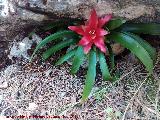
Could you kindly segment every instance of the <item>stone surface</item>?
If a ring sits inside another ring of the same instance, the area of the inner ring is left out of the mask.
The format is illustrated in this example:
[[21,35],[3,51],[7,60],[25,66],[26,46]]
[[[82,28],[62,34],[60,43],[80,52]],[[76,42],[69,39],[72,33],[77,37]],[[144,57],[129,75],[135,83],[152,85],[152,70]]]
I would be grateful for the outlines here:
[[[153,21],[160,22],[159,20],[160,6],[160,1],[158,0],[105,0],[54,0],[5,0],[1,0],[0,3],[0,23],[4,23],[5,22],[5,24],[10,26],[10,24],[17,26],[17,24],[20,26],[28,23],[29,24],[33,23],[37,24],[38,23],[46,20],[66,18],[80,18],[87,19],[91,9],[94,8],[96,9],[99,15],[107,14],[109,13],[113,13],[115,17],[124,17],[127,19],[131,20],[136,18],[140,18],[142,20],[144,19],[148,21]],[[36,21],[37,23],[34,22]]]
[[139,19],[136,21],[149,22],[160,22],[160,1],[158,0],[86,0],[33,0],[0,0],[0,38],[10,40],[17,35],[17,33],[21,32],[27,26],[31,27],[31,25],[38,25],[44,21],[59,19],[63,18],[66,19],[71,19],[76,18],[87,19],[89,15],[91,9],[94,8],[96,9],[99,15],[101,15],[111,13],[116,17],[123,17],[129,20],[135,19]]
[[34,34],[30,37],[32,37],[32,39],[29,39],[29,37],[26,37],[20,41],[19,42],[15,41],[10,45],[10,52],[8,56],[10,60],[11,59],[12,61],[13,57],[15,58],[19,58],[23,57],[24,59],[29,60],[30,58],[29,53],[28,55],[28,50],[30,50],[34,42],[35,43],[37,44],[43,39],[38,36],[39,35]]

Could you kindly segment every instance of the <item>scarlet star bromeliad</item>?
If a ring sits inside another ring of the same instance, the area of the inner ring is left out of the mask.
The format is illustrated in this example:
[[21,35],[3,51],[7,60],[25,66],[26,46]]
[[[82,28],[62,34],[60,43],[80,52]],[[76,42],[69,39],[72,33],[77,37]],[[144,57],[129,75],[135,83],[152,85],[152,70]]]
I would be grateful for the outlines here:
[[93,44],[97,47],[103,52],[106,53],[106,47],[104,41],[104,35],[106,35],[110,33],[102,28],[107,22],[111,20],[112,16],[111,14],[107,15],[106,16],[102,18],[98,18],[97,14],[95,10],[96,9],[93,9],[90,16],[89,20],[87,21],[85,25],[75,26],[69,26],[68,28],[73,31],[74,31],[79,34],[83,36],[81,40],[79,41],[78,45],[80,45],[84,47],[84,52],[87,54],[90,50]]

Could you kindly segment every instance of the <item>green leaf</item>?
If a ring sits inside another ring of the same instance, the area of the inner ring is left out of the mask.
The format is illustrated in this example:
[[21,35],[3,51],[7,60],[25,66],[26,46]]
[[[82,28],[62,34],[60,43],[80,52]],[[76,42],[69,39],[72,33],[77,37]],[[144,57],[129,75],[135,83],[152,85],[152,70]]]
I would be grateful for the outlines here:
[[81,64],[83,63],[84,55],[83,47],[81,46],[79,46],[76,51],[75,53],[75,57],[74,57],[71,69],[71,73],[74,74],[78,71]]
[[114,54],[110,45],[111,44],[107,44],[107,47],[109,52],[110,62],[112,70],[114,69],[115,65]]
[[133,38],[123,33],[116,33],[116,32],[108,36],[110,38],[108,39],[116,40],[114,41],[118,42],[123,46],[129,49],[132,53],[136,55],[146,67],[146,68],[151,74],[153,71],[153,61],[150,56],[149,54],[141,44],[140,45],[138,41]]
[[127,32],[123,33],[133,38],[135,39],[133,40],[135,40],[147,51],[153,60],[157,59],[156,58],[156,52],[155,48],[152,47],[149,43],[138,36],[134,34],[130,33],[126,33]]
[[114,19],[108,22],[109,23],[105,26],[110,30],[113,30],[119,27],[126,22],[126,20],[119,18],[118,19]]
[[91,50],[89,54],[89,65],[86,78],[85,83],[85,85],[83,91],[82,100],[83,102],[87,100],[90,93],[94,84],[96,75],[96,52],[93,50]]
[[56,40],[60,38],[62,38],[67,35],[71,35],[75,34],[71,31],[69,31],[65,30],[65,31],[58,32],[51,35],[47,37],[38,44],[31,57],[31,61],[32,60],[35,54],[38,50],[49,42]]
[[102,73],[103,79],[106,80],[110,80],[112,78],[109,72],[108,65],[107,65],[105,57],[103,53],[99,51],[98,55],[99,57],[100,68]]
[[70,51],[60,58],[55,64],[56,66],[61,64],[68,60],[69,59],[76,54],[75,53],[76,50],[71,50],[73,51]]
[[59,43],[50,48],[46,51],[44,52],[42,56],[44,60],[50,57],[51,55],[59,50],[61,50],[61,49],[70,45],[76,42],[72,39],[69,40],[68,41],[66,40],[67,41],[62,41]]
[[129,24],[123,24],[120,29],[122,31],[128,32],[139,33],[147,34],[156,35],[160,35],[160,24],[150,23],[145,23],[141,24],[143,23],[137,24],[139,23],[135,24],[131,24],[127,23]]

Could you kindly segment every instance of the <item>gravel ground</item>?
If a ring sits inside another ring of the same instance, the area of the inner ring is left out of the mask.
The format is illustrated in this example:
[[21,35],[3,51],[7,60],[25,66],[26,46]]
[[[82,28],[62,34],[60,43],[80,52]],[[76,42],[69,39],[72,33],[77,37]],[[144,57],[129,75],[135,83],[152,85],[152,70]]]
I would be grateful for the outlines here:
[[[84,81],[84,77],[78,74],[78,76],[69,74],[70,66],[71,65],[65,64],[58,67],[54,67],[48,62],[44,63],[37,59],[32,63],[25,62],[22,58],[18,60],[13,64],[9,66],[0,73],[0,112],[1,116],[17,116],[21,115],[28,116],[36,115],[49,116],[64,116],[69,117],[65,119],[90,120],[155,120],[160,120],[159,107],[159,96],[160,86],[159,82],[160,76],[160,61],[158,60],[155,68],[153,76],[147,79],[147,74],[143,67],[139,64],[130,62],[125,58],[121,58],[123,59],[117,61],[118,68],[121,72],[121,76],[119,80],[113,83],[107,82],[102,81],[101,77],[102,76],[98,75],[95,86],[87,102],[81,105],[80,102]],[[81,68],[80,72],[85,72],[85,70]]]

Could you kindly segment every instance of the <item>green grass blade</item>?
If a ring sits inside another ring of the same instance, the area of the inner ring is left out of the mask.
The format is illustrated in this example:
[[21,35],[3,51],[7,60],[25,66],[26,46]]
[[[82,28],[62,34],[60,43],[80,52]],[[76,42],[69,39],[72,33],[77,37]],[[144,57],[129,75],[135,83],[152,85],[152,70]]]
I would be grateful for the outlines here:
[[60,58],[55,64],[56,66],[62,64],[63,63],[75,55],[75,51],[77,50],[74,50],[70,51]]
[[139,24],[131,24],[127,23],[129,24],[123,24],[120,29],[122,31],[129,32],[138,33],[142,34],[140,33],[147,34],[156,35],[160,35],[160,24],[150,23],[145,23],[141,24],[143,23]]
[[85,83],[85,85],[83,91],[82,100],[83,102],[87,100],[90,93],[94,84],[96,75],[96,61],[97,63],[96,58],[96,52],[92,50],[91,50],[89,54],[89,65],[86,78]]
[[53,41],[57,39],[62,38],[67,35],[71,35],[75,34],[71,31],[66,31],[68,30],[64,31],[63,31],[55,33],[47,37],[38,44],[31,57],[31,61],[32,60],[35,54],[38,50],[49,42]]
[[133,40],[135,40],[140,44],[141,44],[142,47],[145,48],[145,49],[149,54],[154,61],[156,58],[156,52],[155,48],[152,47],[149,43],[138,36],[134,34],[130,33],[123,32],[125,33],[123,34],[125,34],[133,38],[135,39]]
[[79,46],[76,51],[75,53],[75,57],[74,57],[71,69],[71,73],[74,74],[79,70],[81,64],[83,63],[84,55],[83,47],[81,46]]
[[129,36],[123,33],[115,33],[117,32],[114,33],[107,37],[110,39],[114,40],[119,43],[123,46],[129,49],[132,53],[136,55],[146,67],[146,68],[151,74],[153,71],[153,61],[150,56],[149,54],[141,44],[139,44],[139,42],[132,37]]
[[106,26],[109,30],[113,30],[119,27],[127,21],[121,18],[117,18],[119,19],[114,19],[109,21]]
[[50,48],[46,51],[44,52],[42,56],[44,60],[45,60],[51,56],[51,55],[59,50],[61,50],[61,49],[66,47],[76,42],[72,39],[68,40],[69,41],[65,40],[67,41],[62,41],[59,43]]
[[102,74],[104,80],[110,80],[112,78],[109,71],[108,66],[106,62],[106,61],[105,57],[103,53],[99,51],[98,54],[100,67]]

